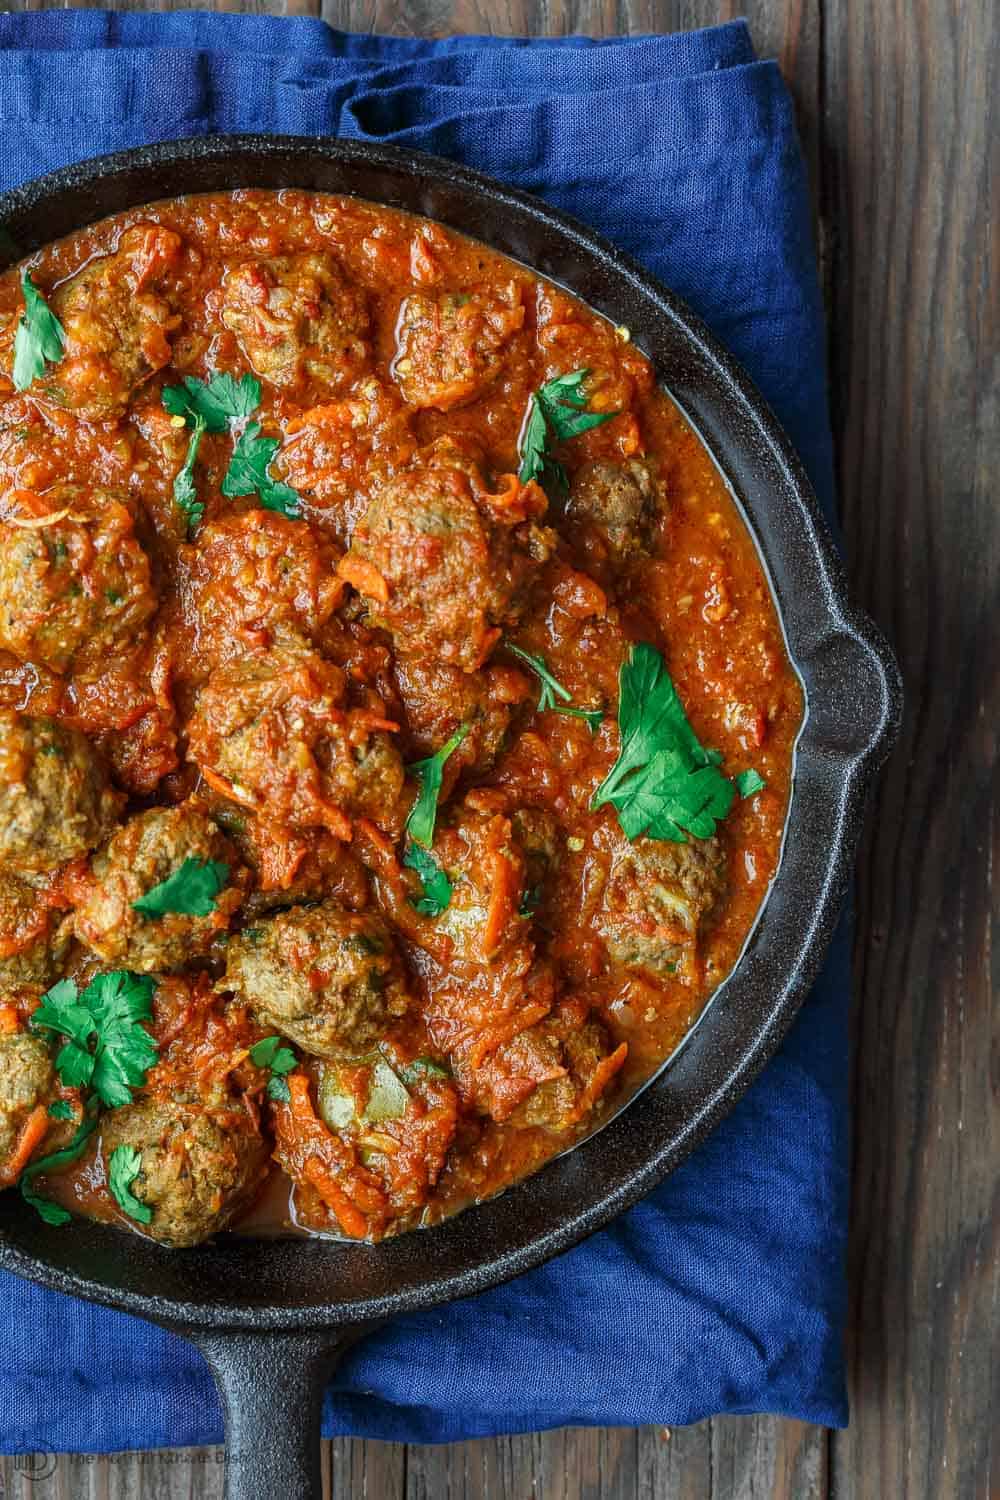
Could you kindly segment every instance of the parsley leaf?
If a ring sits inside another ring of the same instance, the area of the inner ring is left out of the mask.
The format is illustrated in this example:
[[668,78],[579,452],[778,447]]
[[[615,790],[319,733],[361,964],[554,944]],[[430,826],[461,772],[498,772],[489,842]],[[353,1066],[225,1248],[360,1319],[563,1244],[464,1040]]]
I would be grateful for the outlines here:
[[70,1104],[67,1100],[59,1099],[49,1104],[47,1112],[50,1118],[65,1121],[72,1120],[75,1116],[75,1112]]
[[257,1066],[271,1070],[266,1089],[267,1096],[275,1102],[289,1102],[291,1095],[285,1076],[296,1068],[298,1061],[294,1052],[284,1044],[282,1038],[277,1035],[272,1035],[258,1041],[250,1049],[250,1058]]
[[148,1225],[152,1219],[152,1209],[135,1196],[132,1190],[132,1184],[141,1171],[141,1154],[137,1148],[122,1143],[111,1152],[108,1165],[108,1184],[112,1194],[127,1215],[138,1222]]
[[522,484],[534,479],[544,483],[547,478],[563,490],[569,487],[564,467],[549,457],[548,449],[551,442],[568,440],[618,415],[615,411],[597,412],[587,411],[587,400],[580,387],[590,372],[587,368],[555,378],[532,393],[521,437],[519,479]]
[[649,643],[634,644],[620,671],[619,723],[621,742],[618,759],[592,799],[593,809],[609,802],[616,807],[621,828],[632,841],[642,834],[675,842],[686,842],[688,833],[703,839],[712,835],[717,821],[727,816],[735,795],[733,784],[719,772],[720,753],[702,746],[689,722],[660,654]]
[[541,884],[537,884],[524,890],[518,910],[519,915],[526,918],[532,916],[538,909],[541,903],[543,888]]
[[409,843],[403,858],[403,865],[416,871],[421,883],[423,895],[412,904],[418,913],[431,917],[437,917],[449,906],[453,890],[453,884],[446,873],[428,851],[415,843]]
[[[539,712],[551,711],[586,720],[592,732],[596,732],[604,718],[603,710],[590,710],[568,706],[571,702],[571,694],[550,672],[542,656],[529,653],[511,642],[506,642],[507,649],[523,661],[536,673],[541,683],[538,705]],[[563,700],[561,704],[556,701],[557,696]]]
[[191,536],[204,518],[205,504],[197,500],[197,492],[194,480],[194,468],[202,436],[206,430],[206,426],[202,418],[196,418],[184,463],[174,479],[173,486],[173,495],[175,503],[187,519],[187,535]]
[[130,1103],[133,1088],[141,1087],[158,1055],[156,1043],[141,1023],[151,1018],[151,1000],[156,987],[153,978],[123,970],[97,975],[80,995],[71,980],[58,981],[43,997],[30,1022],[32,1028],[49,1031],[67,1038],[54,1064],[63,1084],[69,1087],[93,1087],[102,1103],[115,1108]]
[[742,799],[750,798],[765,788],[766,782],[755,769],[748,769],[738,774],[734,779],[734,784],[738,793]]
[[14,345],[13,380],[16,391],[24,390],[44,374],[47,362],[58,362],[64,357],[65,331],[62,324],[49,307],[40,291],[36,288],[28,271],[22,269],[21,284],[25,307],[24,312],[18,323]]
[[19,1184],[22,1195],[27,1203],[32,1206],[44,1221],[53,1226],[60,1226],[70,1222],[72,1215],[60,1205],[35,1193],[31,1185],[38,1176],[70,1165],[81,1156],[89,1138],[97,1127],[97,1112],[95,1107],[89,1107],[68,1146],[33,1162],[22,1173]]
[[209,916],[216,908],[216,899],[228,881],[231,868],[226,863],[189,857],[164,881],[152,887],[144,896],[132,903],[133,909],[149,917],[158,917],[171,913],[200,917]]
[[238,380],[229,373],[218,373],[205,382],[193,377],[184,377],[181,385],[163,388],[162,402],[167,411],[176,416],[183,416],[188,426],[194,427],[200,420],[208,432],[217,433],[225,432],[230,424],[247,420],[259,405],[261,398],[261,384],[254,376],[247,374]]
[[234,497],[257,493],[263,507],[289,517],[297,516],[300,497],[292,487],[271,477],[268,468],[280,444],[278,439],[260,437],[261,427],[258,422],[250,422],[236,443],[230,463],[221,485],[223,496]]
[[451,754],[462,744],[472,725],[467,721],[461,725],[438,752],[432,756],[410,764],[406,769],[416,775],[421,783],[421,789],[407,819],[406,828],[412,840],[426,849],[430,848],[433,842],[437,805],[442,784],[444,767]]

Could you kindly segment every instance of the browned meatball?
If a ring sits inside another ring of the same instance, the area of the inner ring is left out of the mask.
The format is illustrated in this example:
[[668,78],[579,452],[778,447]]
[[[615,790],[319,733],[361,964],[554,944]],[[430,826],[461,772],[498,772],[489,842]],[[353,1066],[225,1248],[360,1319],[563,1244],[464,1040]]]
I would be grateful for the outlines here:
[[147,555],[135,534],[133,515],[123,495],[61,484],[39,496],[21,490],[8,497],[5,511],[0,509],[0,646],[23,660],[43,664],[59,674],[103,662],[133,643],[157,608]]
[[104,421],[119,418],[135,388],[171,361],[170,337],[179,325],[171,304],[170,283],[179,265],[183,241],[174,232],[153,223],[140,223],[123,233],[115,253],[93,261],[57,289],[48,299],[66,334],[64,358],[50,367],[31,390],[53,404],[68,408],[87,420]]
[[215,788],[249,808],[266,812],[269,817],[304,827],[327,827],[344,838],[350,837],[349,817],[363,815],[392,830],[400,827],[404,781],[402,760],[385,731],[372,726],[379,721],[366,711],[341,708],[344,674],[315,654],[275,649],[266,658],[249,658],[215,670],[201,695],[189,727],[190,753]]
[[410,1001],[406,980],[389,928],[377,915],[351,913],[330,899],[317,906],[293,908],[250,928],[230,941],[227,950],[226,983],[251,1005],[261,1024],[275,1029],[314,1055],[333,1058],[364,1054],[392,1022],[406,1014]]
[[355,374],[367,355],[368,314],[364,292],[349,282],[337,262],[330,256],[313,252],[239,264],[228,272],[223,283],[222,321],[237,337],[247,359],[257,374],[276,385],[290,387],[309,377],[335,387]]
[[482,773],[490,769],[502,749],[515,706],[531,700],[533,688],[522,672],[502,666],[491,666],[479,672],[468,672],[415,657],[397,656],[394,663],[395,679],[405,713],[414,758],[425,757],[437,751],[464,723],[470,726],[466,736],[445,765],[443,796],[447,794],[464,768]]
[[54,1071],[48,1048],[41,1039],[25,1031],[0,1033],[0,1186],[6,1185],[4,1168],[15,1149],[21,1130],[32,1111],[51,1095],[55,1084]]
[[48,719],[23,716],[11,710],[0,710],[0,867],[23,877],[44,873],[97,846],[114,825],[123,799],[109,787],[105,765],[85,737]]
[[[433,849],[434,858],[453,882],[450,903],[434,922],[436,937],[450,938],[452,962],[478,965],[489,964],[525,945],[529,938],[521,910],[525,888],[525,857],[515,837],[510,819],[501,813],[467,803],[445,814],[438,822]],[[469,794],[473,804],[479,794]]]
[[478,1108],[495,1120],[520,1127],[536,1127],[560,1134],[578,1125],[596,1106],[627,1055],[626,1045],[615,1046],[606,1029],[584,1000],[571,999],[562,1003],[552,1014],[525,1030],[489,1055],[482,1067],[464,1078],[465,1087]]
[[27,985],[48,986],[57,977],[69,946],[68,936],[57,929],[60,918],[51,903],[29,885],[0,868],[0,990]]
[[185,1247],[198,1244],[225,1228],[252,1200],[266,1173],[269,1149],[247,1108],[240,1103],[210,1108],[188,1102],[147,1098],[107,1113],[102,1122],[101,1153],[107,1174],[114,1151],[125,1145],[139,1153],[139,1171],[129,1186],[134,1196],[152,1210],[152,1220],[147,1226],[129,1220],[130,1226],[168,1246]]
[[567,521],[580,520],[593,526],[605,543],[610,553],[619,560],[648,550],[662,499],[651,465],[641,460],[632,460],[621,464],[597,463],[587,465],[575,475],[566,505]]
[[[74,918],[76,936],[110,966],[151,973],[171,971],[205,955],[242,900],[236,851],[229,841],[205,814],[189,804],[171,808],[154,808],[132,817],[91,860],[91,889],[77,907]],[[214,899],[214,909],[202,915],[167,910],[161,915],[147,915],[134,909],[134,904],[179,871],[187,860],[221,863],[229,868],[225,883]]]
[[397,335],[397,348],[392,370],[405,400],[413,406],[446,411],[476,399],[493,382],[501,370],[506,345],[513,334],[523,326],[525,315],[520,288],[514,282],[494,290],[446,291],[431,295],[420,292],[410,293],[401,306]]
[[252,510],[216,521],[200,530],[197,547],[186,548],[189,570],[185,601],[190,619],[197,627],[199,645],[216,661],[223,662],[250,649],[290,640],[318,642],[345,589],[335,570],[340,552],[308,523],[263,510]]
[[725,850],[718,836],[706,840],[690,839],[684,844],[641,838],[632,843],[615,837],[610,872],[600,907],[599,925],[611,961],[628,967],[643,968],[662,978],[673,973],[687,951],[691,951],[712,915],[727,885],[727,864]]
[[537,485],[519,486],[512,475],[504,494],[490,494],[478,467],[454,447],[442,443],[380,490],[355,533],[350,550],[341,566],[342,575],[367,597],[370,619],[393,635],[396,654],[425,658],[473,672],[483,664],[505,627],[517,621],[525,607],[529,585],[554,547],[554,534],[535,524],[546,503]]

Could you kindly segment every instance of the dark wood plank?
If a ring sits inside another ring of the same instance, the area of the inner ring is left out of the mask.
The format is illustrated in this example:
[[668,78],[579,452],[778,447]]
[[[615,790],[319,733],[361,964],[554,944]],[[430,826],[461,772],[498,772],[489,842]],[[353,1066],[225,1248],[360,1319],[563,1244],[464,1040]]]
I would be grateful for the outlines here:
[[853,1423],[833,1446],[834,1491],[839,1500],[941,1496],[970,1500],[997,1492],[994,1441],[998,1290],[996,1178],[1000,1132],[996,1103],[995,972],[991,974],[992,868],[997,841],[997,657],[1000,568],[995,485],[1000,459],[997,372],[998,264],[989,237],[996,224],[997,9],[994,0],[969,0],[958,8],[920,0],[902,9],[855,0],[827,0],[825,107],[828,207],[841,229],[831,274],[835,410],[846,533],[857,592],[898,645],[910,700],[903,740],[879,791],[862,865],[857,951],[855,1199],[851,1262]]

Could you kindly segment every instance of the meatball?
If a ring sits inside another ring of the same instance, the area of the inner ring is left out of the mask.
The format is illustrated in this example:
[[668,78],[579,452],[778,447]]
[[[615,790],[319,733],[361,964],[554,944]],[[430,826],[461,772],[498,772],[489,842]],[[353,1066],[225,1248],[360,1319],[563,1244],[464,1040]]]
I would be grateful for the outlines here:
[[222,322],[237,338],[243,352],[255,372],[274,385],[293,387],[309,376],[334,387],[355,374],[367,355],[368,313],[364,291],[350,283],[337,262],[327,254],[307,253],[239,264],[227,273],[222,287]]
[[[501,954],[526,944],[526,927],[521,911],[525,888],[525,855],[514,837],[511,821],[501,813],[478,808],[467,803],[440,821],[434,843],[434,857],[452,881],[451,901],[435,922],[436,937],[446,936],[450,939],[452,960],[479,965],[495,962]],[[480,794],[472,793],[470,801],[475,802]]]
[[218,520],[200,530],[197,548],[189,548],[190,566],[184,599],[202,647],[220,663],[255,647],[265,647],[276,641],[318,641],[345,589],[335,572],[339,553],[326,538],[307,523],[264,510],[253,510]]
[[30,886],[0,869],[0,991],[13,987],[28,985],[47,986],[57,978],[68,949],[68,936],[54,931],[57,915],[52,905]]
[[53,1066],[47,1046],[41,1039],[25,1031],[0,1033],[0,1185],[4,1185],[4,1167],[14,1152],[21,1130],[32,1111],[47,1099],[55,1084]]
[[527,1098],[506,1117],[515,1126],[540,1128],[557,1134],[578,1124],[598,1103],[607,1085],[625,1062],[627,1045],[615,1046],[602,1022],[586,1012],[585,1002],[568,1001],[551,1016],[514,1039],[505,1050],[504,1066],[510,1076],[523,1075],[537,1080]]
[[148,1098],[109,1112],[102,1121],[101,1151],[107,1172],[113,1151],[122,1145],[140,1152],[140,1169],[130,1185],[132,1193],[152,1211],[151,1223],[140,1227],[150,1237],[171,1247],[186,1247],[200,1243],[226,1227],[251,1201],[267,1170],[268,1147],[247,1110],[241,1105],[208,1109],[194,1104]]
[[636,553],[648,551],[654,527],[662,502],[654,474],[649,464],[640,460],[632,460],[623,464],[595,463],[587,465],[575,475],[566,505],[566,514],[569,521],[580,520],[593,526],[615,559],[623,560]]
[[84,736],[49,719],[23,716],[11,710],[0,710],[0,868],[26,877],[47,872],[97,846],[115,825],[122,798],[109,787],[105,766]]
[[57,289],[48,300],[65,331],[65,354],[31,389],[54,405],[68,408],[89,422],[118,419],[136,388],[171,361],[170,337],[178,326],[170,295],[170,280],[180,261],[182,242],[178,234],[154,223],[139,223],[123,233],[115,253],[93,261]]
[[460,450],[443,444],[380,490],[354,534],[351,548],[341,565],[341,574],[367,597],[370,620],[392,633],[396,655],[420,657],[473,672],[483,664],[506,626],[516,622],[524,611],[529,585],[554,546],[554,534],[534,524],[545,508],[544,497],[536,485],[519,486],[512,475],[505,495],[490,495],[478,467],[464,458]]
[[616,844],[599,914],[599,926],[612,962],[649,971],[660,978],[673,974],[686,952],[692,949],[709,921],[727,884],[726,851],[717,836],[706,840],[691,839],[683,844],[644,838]]
[[522,1128],[535,1127],[558,1134],[574,1127],[595,1107],[606,1087],[625,1061],[627,1046],[615,1046],[606,1029],[585,1000],[574,998],[563,1001],[555,1010],[495,1049],[474,1069],[463,1057],[455,1057],[456,1069],[464,1094],[481,1113],[496,1121]]
[[513,334],[524,325],[525,312],[520,288],[513,282],[496,290],[446,291],[433,296],[420,292],[410,294],[401,305],[397,334],[397,346],[392,372],[406,401],[413,406],[444,411],[472,402],[494,381],[501,369],[505,347]]
[[415,757],[426,757],[437,751],[464,724],[469,726],[467,735],[445,764],[443,796],[447,796],[459,774],[466,769],[482,774],[492,767],[505,742],[515,706],[531,700],[533,688],[522,672],[498,665],[479,672],[469,672],[413,657],[398,656],[394,662],[395,680],[406,717],[410,744]]
[[233,938],[227,946],[226,983],[251,1005],[260,1023],[281,1032],[311,1054],[332,1058],[358,1055],[371,1047],[390,1023],[406,1014],[410,1001],[406,979],[388,927],[377,915],[351,913],[330,899],[319,905],[289,909]]
[[326,827],[345,839],[350,837],[350,815],[363,815],[392,830],[400,826],[404,780],[403,762],[375,716],[365,710],[340,708],[344,687],[343,673],[311,653],[275,649],[265,658],[248,658],[215,670],[201,695],[189,727],[190,752],[213,787],[252,809],[264,810],[269,818],[304,827]]
[[0,513],[0,646],[23,660],[41,664],[58,673],[104,662],[133,643],[157,608],[148,559],[135,533],[133,517],[125,498],[106,491],[61,484],[38,496],[29,491],[17,491],[7,497],[6,510]]
[[204,813],[189,805],[170,808],[153,808],[130,819],[91,860],[92,882],[88,893],[78,905],[74,917],[75,934],[108,965],[148,973],[171,971],[205,955],[243,898],[239,884],[227,883],[215,898],[215,909],[203,916],[170,911],[154,917],[135,910],[133,904],[178,871],[186,860],[213,861],[228,865],[231,883],[238,857],[230,842]]

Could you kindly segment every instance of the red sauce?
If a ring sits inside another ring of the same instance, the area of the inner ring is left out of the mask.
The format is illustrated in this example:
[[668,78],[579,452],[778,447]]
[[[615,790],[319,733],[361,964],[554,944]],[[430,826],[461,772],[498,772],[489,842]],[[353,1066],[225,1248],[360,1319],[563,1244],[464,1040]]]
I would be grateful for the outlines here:
[[[81,731],[104,759],[127,819],[182,806],[230,842],[231,886],[210,936],[168,967],[186,983],[180,1038],[173,981],[159,990],[151,1026],[162,1056],[141,1094],[158,1122],[144,1145],[197,1174],[196,1134],[212,1164],[225,1151],[190,1112],[206,1108],[228,1142],[257,1131],[280,1162],[262,1193],[260,1155],[218,1186],[218,1220],[261,1234],[289,1227],[373,1237],[432,1222],[519,1179],[610,1116],[672,1053],[739,956],[777,867],[803,701],[756,547],[707,450],[666,394],[631,336],[529,270],[439,225],[361,201],[287,191],[189,197],[121,214],[48,247],[32,260],[31,275],[67,328],[67,354],[22,394],[10,380],[12,342],[23,302],[15,269],[0,277],[0,546],[69,533],[67,566],[51,549],[41,565],[42,611],[0,571],[0,705]],[[636,641],[659,649],[693,729],[729,777],[753,767],[766,789],[735,803],[710,843],[628,842],[610,805],[592,812],[590,799],[618,756],[618,671]],[[260,381],[252,419],[275,448],[261,483],[293,487],[299,501],[290,520],[223,483],[244,419],[203,434],[192,476],[202,513],[191,526],[174,493],[193,429],[163,407],[163,388],[221,373]],[[546,382],[582,369],[587,410],[614,416],[551,449],[567,479],[517,480],[528,400]],[[423,914],[405,826],[419,783],[401,767],[434,754],[462,723],[474,726],[446,765],[432,857],[454,884],[449,907]],[[79,976],[112,966],[100,852],[89,848],[57,890],[77,944],[68,963]],[[143,1231],[107,1193],[103,1121],[91,1151],[44,1188],[76,1208]],[[286,1100],[265,1094],[270,1072],[245,1056],[255,1041],[278,1032],[297,1047]],[[574,707],[599,711],[600,723],[539,708],[539,679],[510,645],[543,659]],[[310,926],[274,936],[277,909],[346,913],[335,944]],[[339,985],[334,1019],[280,1018],[289,994],[312,996],[320,1010]],[[158,1203],[153,1160],[135,1190]]]

